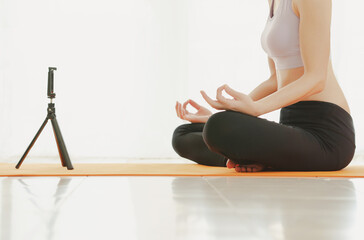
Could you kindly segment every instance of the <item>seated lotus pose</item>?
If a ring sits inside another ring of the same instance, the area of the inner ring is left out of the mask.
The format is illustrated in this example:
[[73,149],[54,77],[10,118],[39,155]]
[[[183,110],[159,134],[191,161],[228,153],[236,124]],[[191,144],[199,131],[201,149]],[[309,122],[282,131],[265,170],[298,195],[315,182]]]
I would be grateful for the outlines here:
[[[355,134],[353,122],[347,101],[333,71],[330,52],[330,35],[332,4],[331,0],[268,0],[270,7],[270,13],[261,36],[261,44],[268,57],[268,63],[271,75],[268,79],[255,88],[249,95],[236,91],[225,84],[217,89],[216,100],[210,98],[205,92],[201,91],[202,96],[210,106],[220,111],[214,114],[191,99],[182,104],[177,102],[175,107],[178,118],[192,122],[177,127],[173,133],[172,146],[179,155],[200,164],[212,166],[226,166],[238,172],[250,172],[266,170],[285,171],[333,171],[345,168],[352,160],[355,150]],[[279,123],[258,116],[280,109]],[[188,104],[197,109],[197,113],[191,113],[186,108]],[[227,98],[222,95],[223,90],[233,98]]]

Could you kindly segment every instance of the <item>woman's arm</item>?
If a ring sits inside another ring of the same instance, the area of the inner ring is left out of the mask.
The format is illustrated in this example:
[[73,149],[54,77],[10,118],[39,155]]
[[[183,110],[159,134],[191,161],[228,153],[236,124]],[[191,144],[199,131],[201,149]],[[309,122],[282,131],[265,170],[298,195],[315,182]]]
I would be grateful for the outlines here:
[[259,115],[267,113],[297,102],[306,97],[320,92],[325,88],[330,51],[330,39],[331,17],[332,4],[331,0],[293,0],[300,15],[300,24],[299,29],[301,54],[305,71],[302,77],[271,94],[255,102],[256,109]]
[[[213,107],[219,110],[226,110],[228,109],[241,112],[255,116],[261,115],[295,103],[308,96],[321,92],[325,88],[326,82],[330,51],[331,8],[331,0],[292,0],[299,12],[300,18],[299,34],[301,55],[304,66],[304,72],[303,76],[269,95],[259,100],[255,101],[249,96],[234,90],[225,84],[217,89],[216,101],[211,99],[204,91],[201,91],[203,98]],[[226,98],[221,94],[224,89],[233,99]]]
[[263,82],[254,89],[249,95],[252,99],[254,101],[256,101],[265,97],[271,94],[277,90],[277,78],[276,74],[275,65],[274,61],[270,58],[268,56],[268,62],[271,74],[271,77],[267,80]]

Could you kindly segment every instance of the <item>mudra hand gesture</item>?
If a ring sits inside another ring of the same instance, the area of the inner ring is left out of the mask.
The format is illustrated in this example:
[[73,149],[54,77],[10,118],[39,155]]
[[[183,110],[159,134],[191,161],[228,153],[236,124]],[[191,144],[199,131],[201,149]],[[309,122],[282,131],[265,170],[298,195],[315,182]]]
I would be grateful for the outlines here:
[[[214,108],[218,110],[231,110],[241,112],[255,116],[259,115],[257,108],[254,101],[249,96],[234,90],[225,84],[217,89],[216,101],[212,99],[203,91],[201,91],[203,98]],[[212,114],[212,112],[198,104],[193,100],[189,99],[183,105],[177,101],[175,106],[177,115],[180,119],[187,120],[193,123],[205,123]],[[235,171],[240,172],[248,172],[259,171],[263,169],[263,165],[257,164],[239,165],[229,159],[225,165],[229,168],[235,168]],[[186,108],[188,104],[197,109],[197,113],[190,113]],[[232,99],[228,99],[222,96],[222,92],[223,90],[231,96],[234,98]]]
[[[213,113],[206,108],[198,104],[194,101],[190,99],[183,104],[183,105],[177,101],[175,106],[177,115],[181,119],[189,121],[193,123],[205,123],[212,114]],[[196,113],[192,113],[187,110],[187,105],[189,104],[197,110],[197,112]]]
[[[245,94],[239,92],[231,88],[226,84],[225,84],[217,89],[216,100],[211,99],[204,91],[201,91],[201,93],[206,102],[214,108],[218,110],[231,110],[248,114],[253,116],[257,116],[260,115],[255,103],[251,98],[251,97]],[[228,94],[233,97],[233,99],[229,99],[224,97],[222,94],[223,89]]]

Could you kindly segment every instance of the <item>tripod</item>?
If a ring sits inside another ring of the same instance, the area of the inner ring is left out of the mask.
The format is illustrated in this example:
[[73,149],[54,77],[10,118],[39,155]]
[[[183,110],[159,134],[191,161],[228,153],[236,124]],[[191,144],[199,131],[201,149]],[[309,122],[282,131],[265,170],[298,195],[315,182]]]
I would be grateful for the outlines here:
[[53,90],[54,82],[54,70],[58,69],[54,67],[49,67],[48,76],[48,89],[47,94],[50,99],[50,103],[48,105],[47,112],[47,116],[45,120],[38,131],[28,147],[20,160],[16,166],[16,169],[19,169],[24,160],[36,141],[49,120],[51,120],[52,126],[56,141],[61,161],[63,167],[67,167],[68,171],[73,169],[73,167],[69,157],[61,132],[56,118],[55,111],[55,104],[51,102],[56,95]]

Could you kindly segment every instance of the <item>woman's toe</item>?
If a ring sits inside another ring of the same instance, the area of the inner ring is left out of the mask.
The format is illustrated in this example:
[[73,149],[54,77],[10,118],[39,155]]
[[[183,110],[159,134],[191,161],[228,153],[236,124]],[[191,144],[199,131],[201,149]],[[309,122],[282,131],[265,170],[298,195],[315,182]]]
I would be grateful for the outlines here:
[[232,161],[229,159],[228,160],[226,164],[227,167],[230,168],[234,168],[236,164]]
[[258,170],[258,171],[262,171],[264,169],[264,165],[259,165]]

